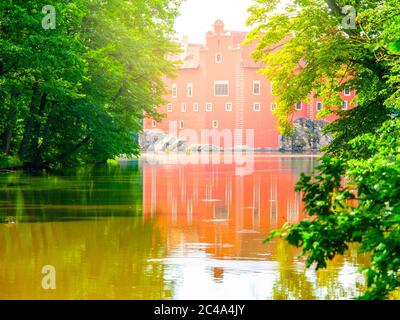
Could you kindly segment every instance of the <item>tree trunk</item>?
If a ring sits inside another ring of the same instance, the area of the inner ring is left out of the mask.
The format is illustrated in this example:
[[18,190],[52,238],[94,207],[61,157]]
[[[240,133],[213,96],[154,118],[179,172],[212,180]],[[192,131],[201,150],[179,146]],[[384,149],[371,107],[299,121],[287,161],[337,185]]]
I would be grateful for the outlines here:
[[35,82],[32,87],[32,94],[29,112],[28,118],[25,123],[24,133],[20,147],[19,152],[21,159],[30,161],[32,154],[31,155],[30,150],[32,139],[32,133],[35,123],[37,116],[38,118],[39,87],[38,82]]
[[37,149],[37,151],[35,155],[35,162],[42,162],[44,161],[43,156],[44,152],[47,150],[49,143],[50,130],[51,130],[52,123],[54,119],[54,111],[56,104],[57,103],[53,101],[52,103],[49,111],[47,117],[43,130],[43,134],[42,135],[43,139],[42,143]]
[[44,119],[45,112],[45,108],[47,100],[47,94],[43,93],[41,96],[40,102],[37,115],[34,120],[32,134],[30,149],[30,153],[32,156],[32,161],[35,162],[39,162],[41,161],[40,157],[39,144],[39,139],[41,135],[42,123],[41,125],[42,119],[43,117]]
[[335,0],[325,0],[325,1],[330,9],[331,9],[332,12],[338,15],[343,15],[341,7],[339,6]]
[[4,132],[3,141],[3,150],[5,154],[10,154],[12,136],[16,125],[17,105],[17,101],[19,94],[19,93],[15,87],[13,87],[12,90],[11,94],[10,107],[9,112],[7,118],[7,124]]

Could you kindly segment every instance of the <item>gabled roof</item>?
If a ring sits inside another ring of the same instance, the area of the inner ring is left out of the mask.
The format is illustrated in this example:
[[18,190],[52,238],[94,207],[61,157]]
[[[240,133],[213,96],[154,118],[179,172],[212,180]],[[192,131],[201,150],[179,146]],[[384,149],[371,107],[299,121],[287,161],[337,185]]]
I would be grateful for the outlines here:
[[[247,68],[256,68],[258,69],[262,67],[262,63],[257,63],[252,59],[250,55],[252,51],[254,51],[256,44],[255,42],[251,44],[246,46],[242,46],[242,42],[246,39],[247,32],[239,31],[225,31],[225,34],[230,34],[232,37],[233,47],[241,47],[242,62],[241,60],[242,67]],[[187,44],[185,51],[185,57],[182,62],[181,69],[197,69],[200,65],[200,50],[204,46],[200,44]]]

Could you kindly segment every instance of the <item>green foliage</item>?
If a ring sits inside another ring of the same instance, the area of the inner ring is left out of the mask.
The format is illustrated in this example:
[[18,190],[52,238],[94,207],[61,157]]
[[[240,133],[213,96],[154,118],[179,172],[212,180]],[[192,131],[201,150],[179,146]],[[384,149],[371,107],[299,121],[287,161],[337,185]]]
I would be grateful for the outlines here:
[[307,267],[316,262],[316,268],[326,267],[326,261],[331,259],[337,254],[343,254],[348,247],[348,243],[355,242],[360,244],[360,250],[364,252],[371,252],[371,266],[366,269],[367,281],[369,289],[362,298],[371,299],[381,299],[387,297],[389,293],[400,286],[400,151],[400,119],[386,121],[377,135],[366,134],[356,138],[349,142],[349,147],[355,151],[359,149],[365,150],[362,156],[346,161],[337,158],[323,157],[317,173],[312,176],[302,175],[295,190],[303,192],[307,212],[315,219],[303,221],[297,225],[287,226],[282,230],[272,234],[285,237],[289,243],[302,248],[304,254],[308,254],[307,259]]
[[[266,63],[262,73],[272,80],[279,105],[276,110],[282,133],[290,132],[294,102],[307,99],[310,94],[321,96],[327,109],[319,115],[335,113],[341,117],[326,127],[326,132],[333,136],[333,142],[325,148],[326,153],[313,176],[301,175],[295,190],[303,193],[305,208],[311,218],[294,225],[287,225],[280,230],[272,232],[266,241],[270,240],[275,236],[281,236],[296,247],[301,247],[307,257],[306,264],[310,267],[314,262],[317,268],[325,268],[327,262],[337,255],[343,254],[350,243],[358,243],[361,251],[371,253],[371,266],[366,269],[368,290],[361,298],[370,299],[383,299],[400,286],[400,123],[398,116],[400,112],[400,2],[396,0],[376,1],[368,0],[358,1],[298,0],[285,2],[286,10],[277,10],[283,1],[256,0],[256,4],[249,9],[251,16],[247,22],[254,26],[246,42],[259,41],[253,56],[256,60]],[[357,91],[357,108],[347,111],[336,110],[339,103],[339,94],[346,86]],[[340,8],[350,4],[357,10],[356,29],[344,29],[341,22],[344,17]]]
[[[357,91],[357,97],[353,103],[370,109],[369,113],[390,114],[395,109],[399,110],[400,56],[397,50],[399,36],[400,14],[400,5],[397,0],[377,1],[325,1],[321,0],[305,1],[301,0],[283,1],[255,0],[255,4],[249,10],[251,15],[247,23],[253,27],[246,40],[246,44],[258,40],[256,48],[252,55],[254,59],[264,63],[264,68],[260,70],[274,84],[274,93],[277,97],[278,106],[275,111],[283,134],[290,132],[291,126],[290,116],[294,111],[294,104],[299,101],[308,101],[311,94],[322,98],[324,106],[321,117],[331,113],[343,114],[339,108],[341,100],[339,93],[346,87]],[[344,29],[342,25],[343,15],[329,9],[327,3],[335,3],[337,7],[353,5],[357,13],[356,29]],[[345,125],[339,127],[329,127],[328,132],[334,134]],[[340,135],[336,137],[339,145],[347,142],[341,138],[347,138]]]
[[121,154],[138,154],[139,150],[134,137],[141,128],[141,119],[148,115],[158,118],[157,108],[163,101],[162,97],[165,92],[162,77],[173,75],[176,66],[166,58],[178,50],[177,45],[172,41],[173,23],[178,12],[179,0],[139,0],[134,2],[126,0],[94,0],[57,1],[54,5],[56,12],[56,29],[42,29],[43,10],[43,3],[37,0],[5,1],[0,2],[0,147],[5,154],[19,157],[25,166],[34,167],[64,166],[85,163],[103,162]]

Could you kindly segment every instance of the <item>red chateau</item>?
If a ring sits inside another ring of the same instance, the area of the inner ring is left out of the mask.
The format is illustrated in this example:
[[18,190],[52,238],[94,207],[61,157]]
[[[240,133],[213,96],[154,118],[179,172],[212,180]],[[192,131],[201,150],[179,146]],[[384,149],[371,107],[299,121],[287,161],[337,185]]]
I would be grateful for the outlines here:
[[[165,97],[168,103],[160,108],[160,112],[167,115],[160,123],[150,119],[144,119],[144,130],[149,131],[158,129],[168,134],[171,122],[176,123],[178,136],[186,136],[183,130],[190,129],[195,130],[200,138],[201,129],[231,130],[233,136],[234,128],[243,131],[243,142],[245,142],[245,129],[254,129],[254,149],[278,149],[280,145],[280,136],[277,129],[276,119],[272,112],[276,106],[272,92],[271,83],[261,74],[256,73],[263,66],[251,60],[250,53],[255,49],[255,44],[245,46],[241,45],[245,38],[247,33],[238,31],[228,31],[224,29],[224,24],[221,20],[217,20],[214,25],[214,31],[207,32],[205,45],[195,44],[189,44],[186,37],[182,42],[183,52],[181,57],[182,63],[176,79],[166,79],[166,84],[171,93]],[[320,99],[310,97],[310,103],[300,102],[296,104],[296,111],[292,116],[293,121],[301,117],[316,119],[316,115],[323,106]],[[346,89],[341,95],[343,99],[343,109],[350,108],[350,103],[354,97],[354,93]],[[336,116],[332,115],[324,119],[328,121],[334,120]],[[220,139],[218,147],[224,147],[224,139]],[[246,144],[236,140],[231,144],[238,145]]]

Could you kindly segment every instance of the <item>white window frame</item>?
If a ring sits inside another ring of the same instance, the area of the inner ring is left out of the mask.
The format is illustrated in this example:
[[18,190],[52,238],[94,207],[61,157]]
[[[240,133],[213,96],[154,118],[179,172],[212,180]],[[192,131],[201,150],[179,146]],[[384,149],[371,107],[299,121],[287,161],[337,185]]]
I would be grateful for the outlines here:
[[152,121],[152,128],[157,128],[157,121],[153,120]]
[[[261,81],[259,80],[253,80],[253,95],[261,95]],[[255,85],[258,85],[258,93],[255,92]]]
[[193,97],[193,84],[191,83],[187,83],[187,96],[189,97]]
[[271,103],[271,111],[274,111],[277,107],[277,103]]
[[173,112],[173,107],[172,103],[168,103],[167,106],[167,112],[170,112],[168,113]]
[[173,98],[177,98],[178,96],[178,89],[177,84],[172,84],[172,96]]
[[211,127],[214,129],[218,129],[219,125],[219,121],[217,120],[212,120]]
[[[217,81],[214,81],[214,96],[217,97],[222,97],[226,96],[225,97],[229,96],[229,81],[227,80],[222,80]],[[227,94],[225,95],[217,95],[216,92],[216,85],[227,85]]]
[[213,104],[209,102],[207,103],[206,103],[205,107],[205,111],[208,112],[212,112],[213,110]]
[[197,103],[193,103],[193,112],[199,112],[199,104]]
[[[261,103],[259,102],[254,102],[253,107],[253,111],[256,112],[260,112],[261,110]],[[255,107],[258,106],[258,108]]]
[[178,123],[178,128],[180,129],[184,129],[184,121],[183,120],[179,120]]
[[223,61],[223,54],[221,53],[216,53],[215,56],[215,63],[217,64],[221,64]]
[[[324,107],[322,102],[317,102],[316,105],[316,109],[317,111],[321,111]],[[321,108],[319,109],[318,107],[320,104]]]
[[181,103],[181,112],[187,112],[187,104],[185,103]]
[[[302,109],[302,102],[297,102],[295,105],[295,110],[297,111],[301,111]],[[298,105],[300,105],[300,108],[298,108]]]
[[232,112],[233,110],[233,106],[232,102],[226,102],[225,105],[225,111],[228,112]]
[[[350,96],[351,95],[351,91],[350,88],[346,87],[343,91],[344,96]],[[346,90],[348,90],[348,93],[346,93]]]
[[348,101],[343,100],[342,103],[342,110],[347,110],[348,108]]

